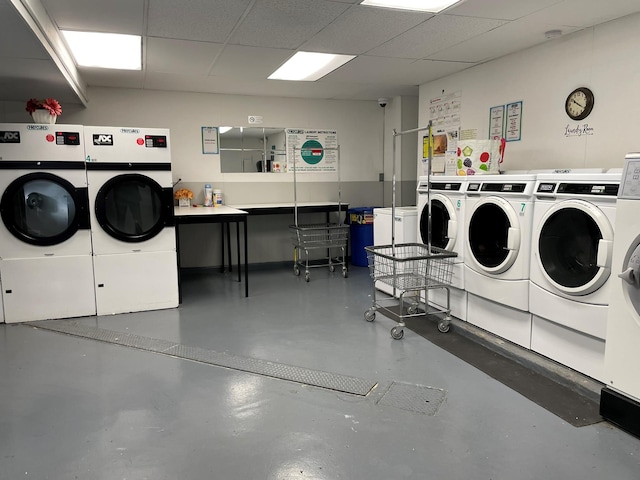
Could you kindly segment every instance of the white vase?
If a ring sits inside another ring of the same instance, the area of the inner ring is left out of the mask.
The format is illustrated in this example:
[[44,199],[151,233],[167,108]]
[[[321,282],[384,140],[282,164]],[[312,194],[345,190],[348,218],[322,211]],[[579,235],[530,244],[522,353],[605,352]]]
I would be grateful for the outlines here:
[[55,124],[57,119],[57,115],[52,115],[48,110],[44,109],[38,109],[31,113],[34,123],[45,124]]
[[191,203],[190,199],[188,198],[179,198],[179,202],[178,203],[180,207],[190,207]]

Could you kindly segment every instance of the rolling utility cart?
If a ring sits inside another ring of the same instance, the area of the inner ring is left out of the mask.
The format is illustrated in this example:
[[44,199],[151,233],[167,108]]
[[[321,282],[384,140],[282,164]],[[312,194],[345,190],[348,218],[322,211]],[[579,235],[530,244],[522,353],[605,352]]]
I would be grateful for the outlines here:
[[[428,227],[427,244],[413,243],[395,244],[395,222],[392,222],[391,245],[373,246],[366,247],[370,275],[373,280],[373,304],[364,314],[365,321],[372,322],[375,318],[377,311],[381,311],[398,322],[391,330],[392,339],[400,339],[404,337],[405,318],[424,316],[425,320],[432,314],[440,313],[445,315],[438,321],[438,331],[445,333],[449,331],[451,318],[449,287],[451,283],[454,261],[458,253],[431,246],[431,212],[428,208]],[[432,138],[431,121],[427,127],[400,132],[393,131],[392,219],[395,215],[395,194],[396,136],[428,130],[428,179],[431,173],[432,163]],[[446,309],[429,306],[428,291],[437,288],[446,289]],[[392,287],[392,292],[389,296],[376,289],[376,282],[381,282]],[[425,299],[424,312],[420,312],[420,294],[423,290]],[[430,205],[428,197],[426,205]]]
[[[342,277],[347,279],[348,273],[346,260],[349,230],[349,225],[331,223],[299,225],[298,220],[297,190],[295,152],[301,150],[296,148],[294,152],[293,170],[294,176],[294,218],[295,224],[289,227],[294,248],[294,262],[293,271],[296,276],[301,275],[301,268],[304,268],[304,277],[306,282],[310,282],[310,268],[319,267],[328,267],[330,272],[335,272],[336,266],[341,267]],[[340,157],[338,148],[323,148],[322,152],[331,150],[337,152],[338,189],[338,219],[342,218],[340,183]],[[326,256],[320,259],[310,260],[310,252],[316,250],[326,250]],[[333,255],[338,251],[339,255]]]

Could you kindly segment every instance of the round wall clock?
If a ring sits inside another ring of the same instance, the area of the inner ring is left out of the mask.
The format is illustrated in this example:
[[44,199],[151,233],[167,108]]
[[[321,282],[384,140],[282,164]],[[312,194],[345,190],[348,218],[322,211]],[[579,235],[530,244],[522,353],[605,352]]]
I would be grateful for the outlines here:
[[588,87],[579,87],[569,94],[566,100],[565,107],[565,111],[570,118],[577,121],[586,118],[592,111],[594,104],[594,94]]

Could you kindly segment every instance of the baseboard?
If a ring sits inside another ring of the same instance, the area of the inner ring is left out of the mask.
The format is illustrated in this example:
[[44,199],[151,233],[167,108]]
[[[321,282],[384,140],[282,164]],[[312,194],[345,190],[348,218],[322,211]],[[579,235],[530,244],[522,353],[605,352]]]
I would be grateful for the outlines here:
[[602,417],[624,430],[640,439],[640,402],[635,400],[609,388],[610,387],[604,387],[601,392],[600,405],[600,413]]

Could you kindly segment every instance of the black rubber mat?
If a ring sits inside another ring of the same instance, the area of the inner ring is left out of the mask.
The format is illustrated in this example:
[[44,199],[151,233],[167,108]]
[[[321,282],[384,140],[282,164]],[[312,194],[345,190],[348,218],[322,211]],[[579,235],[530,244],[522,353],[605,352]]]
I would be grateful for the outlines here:
[[480,344],[465,336],[456,333],[454,327],[446,334],[440,333],[437,329],[435,320],[427,321],[423,318],[405,318],[406,327],[459,358],[470,364],[554,414],[573,426],[580,427],[594,424],[604,420],[599,413],[599,404],[575,391],[500,354]]

